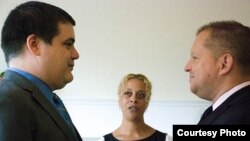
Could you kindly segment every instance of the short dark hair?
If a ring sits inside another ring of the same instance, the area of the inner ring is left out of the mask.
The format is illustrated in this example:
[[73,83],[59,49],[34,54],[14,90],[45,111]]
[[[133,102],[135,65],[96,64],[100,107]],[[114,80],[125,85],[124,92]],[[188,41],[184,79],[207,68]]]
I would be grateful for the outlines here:
[[26,41],[26,39],[30,34],[34,34],[41,38],[47,43],[51,44],[52,40],[58,33],[58,26],[59,22],[65,23],[69,23],[75,26],[75,21],[67,12],[60,8],[50,4],[42,2],[34,1],[31,1],[21,4],[11,11],[6,19],[3,26],[1,36],[2,36],[1,41],[1,46],[5,55],[5,59],[8,64],[11,57],[18,55],[22,51],[22,47]]
[[205,44],[206,47],[210,49],[215,53],[213,54],[219,54],[225,52],[227,52],[231,54],[236,60],[236,61],[241,68],[242,71],[247,73],[248,75],[250,72],[250,53],[249,55],[250,49],[250,28],[236,21],[232,20],[227,20],[229,21],[217,21],[209,23],[205,25],[204,25],[198,29],[196,35],[205,30],[210,32],[210,36],[207,40]]

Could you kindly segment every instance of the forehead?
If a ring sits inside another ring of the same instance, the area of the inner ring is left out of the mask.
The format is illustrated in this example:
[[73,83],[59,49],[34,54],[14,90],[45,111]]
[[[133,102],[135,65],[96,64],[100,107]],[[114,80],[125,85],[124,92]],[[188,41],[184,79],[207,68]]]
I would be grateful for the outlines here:
[[138,79],[131,79],[129,80],[128,80],[126,85],[124,86],[127,88],[136,88],[145,89],[145,85],[146,85],[142,80]]
[[203,31],[199,33],[196,37],[191,49],[191,53],[194,54],[205,52],[208,53],[208,52],[212,53],[211,52],[208,48],[207,46],[206,48],[206,43],[209,37],[209,33],[210,35],[209,31]]
[[73,38],[74,40],[75,36],[73,26],[72,24],[68,23],[60,23],[62,22],[58,23],[58,35],[54,37],[57,37],[62,39]]

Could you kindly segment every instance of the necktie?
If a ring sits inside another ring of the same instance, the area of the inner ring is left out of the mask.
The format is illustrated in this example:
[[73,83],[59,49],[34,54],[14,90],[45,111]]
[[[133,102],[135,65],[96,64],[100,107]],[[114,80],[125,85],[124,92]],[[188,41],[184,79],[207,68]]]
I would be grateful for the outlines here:
[[55,104],[56,105],[58,110],[61,115],[66,121],[68,125],[74,133],[76,135],[75,129],[69,114],[61,99],[55,94],[53,92],[53,100]]
[[207,108],[201,117],[201,120],[208,116],[212,111],[213,110],[212,106],[211,106]]

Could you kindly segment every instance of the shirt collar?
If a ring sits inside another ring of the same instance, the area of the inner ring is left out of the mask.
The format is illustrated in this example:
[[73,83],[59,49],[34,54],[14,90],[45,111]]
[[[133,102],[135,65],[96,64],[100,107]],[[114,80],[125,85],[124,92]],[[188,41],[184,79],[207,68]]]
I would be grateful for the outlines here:
[[50,102],[53,102],[53,99],[52,90],[47,84],[37,77],[29,73],[16,68],[9,67],[9,68],[7,69],[15,72],[21,75],[26,78],[34,84],[42,93],[45,97],[47,97]]
[[218,99],[213,105],[213,111],[218,107],[229,97],[237,91],[243,88],[244,87],[248,86],[249,84],[250,86],[250,81],[245,81],[247,82],[244,82],[234,87],[228,91],[218,98]]

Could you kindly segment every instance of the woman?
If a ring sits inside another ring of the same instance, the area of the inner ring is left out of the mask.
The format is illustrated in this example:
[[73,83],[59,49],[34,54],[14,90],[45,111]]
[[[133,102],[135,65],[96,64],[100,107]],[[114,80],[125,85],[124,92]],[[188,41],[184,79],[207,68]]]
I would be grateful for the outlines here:
[[146,124],[144,121],[144,115],[145,111],[147,108],[150,100],[152,87],[151,83],[147,78],[147,77],[142,74],[127,74],[123,79],[119,87],[118,93],[119,99],[119,105],[121,109],[122,113],[122,122],[120,126],[115,130],[111,133],[105,135],[98,141],[133,141],[131,140],[136,141],[134,140],[141,141],[169,141],[173,139],[166,133],[163,133]]

